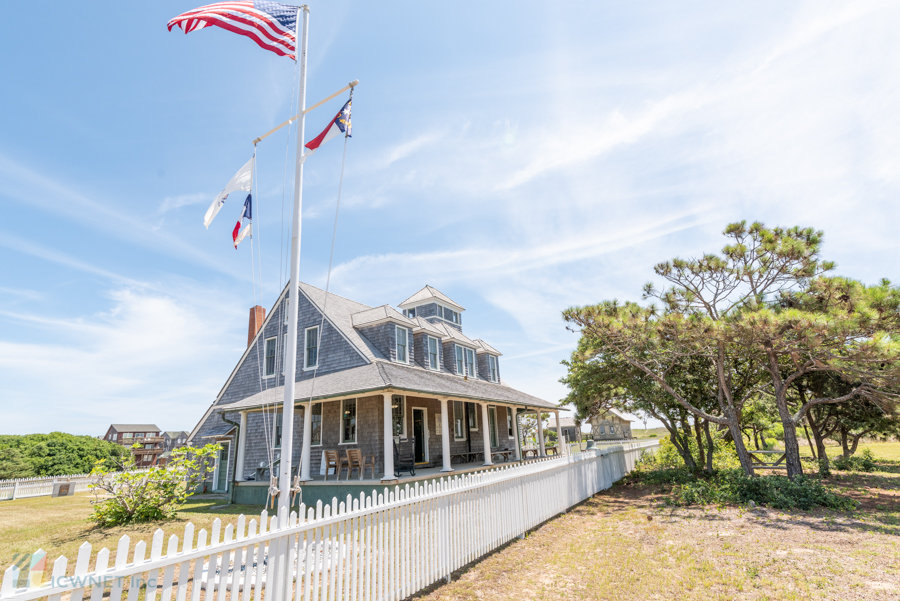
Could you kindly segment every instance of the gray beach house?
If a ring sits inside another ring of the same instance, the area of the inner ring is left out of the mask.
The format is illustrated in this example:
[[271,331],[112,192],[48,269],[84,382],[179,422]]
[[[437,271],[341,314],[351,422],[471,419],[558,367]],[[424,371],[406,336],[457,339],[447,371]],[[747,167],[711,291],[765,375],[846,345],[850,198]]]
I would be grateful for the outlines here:
[[[188,443],[197,446],[216,441],[222,445],[218,466],[206,488],[218,492],[231,492],[235,502],[264,503],[270,480],[285,450],[281,448],[281,408],[285,370],[283,362],[289,304],[299,312],[296,370],[287,370],[297,383],[292,458],[295,473],[303,452],[309,452],[313,480],[302,486],[337,485],[335,471],[325,460],[337,456],[342,463],[349,450],[356,450],[375,466],[355,471],[350,482],[348,466],[341,466],[341,486],[361,486],[400,480],[395,463],[407,471],[407,478],[433,477],[523,459],[517,419],[525,412],[557,411],[557,405],[509,387],[502,378],[502,354],[487,342],[463,332],[463,307],[429,285],[396,306],[370,307],[300,282],[298,303],[289,302],[286,287],[267,316],[261,306],[250,309],[249,344],[211,406],[190,434]],[[303,440],[303,419],[312,419],[310,440]],[[550,450],[542,445],[536,454],[544,455]]]

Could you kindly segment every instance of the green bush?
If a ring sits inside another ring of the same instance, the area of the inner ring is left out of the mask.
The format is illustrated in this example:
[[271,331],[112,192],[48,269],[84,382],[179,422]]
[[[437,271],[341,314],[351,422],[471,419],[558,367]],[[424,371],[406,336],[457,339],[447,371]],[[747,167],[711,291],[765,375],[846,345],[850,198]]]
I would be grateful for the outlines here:
[[676,505],[713,504],[746,504],[752,501],[757,505],[786,510],[794,509],[809,510],[819,506],[840,510],[849,510],[855,508],[856,502],[829,489],[818,480],[800,475],[793,480],[781,475],[747,476],[740,469],[730,469],[719,472],[708,478],[694,478],[687,482],[675,484],[672,491],[671,502]]
[[97,461],[102,461],[106,467],[111,468],[131,452],[128,449],[117,444],[88,436],[80,436],[59,432],[55,432],[48,434],[12,435],[0,435],[0,479],[5,479],[35,476],[50,476],[89,473]]
[[860,455],[853,455],[845,459],[842,454],[831,462],[835,469],[843,471],[855,471],[872,472],[878,469],[875,463],[875,459],[870,449],[864,449]]
[[215,468],[215,458],[221,447],[215,444],[209,444],[201,448],[181,447],[172,451],[169,461],[164,467],[157,466],[144,470],[137,470],[134,460],[130,457],[118,467],[122,471],[111,471],[100,460],[91,474],[93,480],[90,486],[96,497],[93,503],[93,512],[89,519],[104,527],[160,520],[171,518],[198,486]]

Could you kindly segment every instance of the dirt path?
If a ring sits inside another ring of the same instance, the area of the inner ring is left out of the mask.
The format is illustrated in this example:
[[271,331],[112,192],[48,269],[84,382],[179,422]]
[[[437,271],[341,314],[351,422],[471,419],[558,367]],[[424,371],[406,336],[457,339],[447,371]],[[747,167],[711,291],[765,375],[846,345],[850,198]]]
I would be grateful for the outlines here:
[[851,483],[855,493],[880,508],[851,515],[824,511],[809,512],[732,508],[674,508],[661,506],[661,495],[646,487],[618,486],[595,497],[458,575],[457,580],[419,597],[429,599],[637,599],[811,599],[900,600],[900,511],[894,489],[874,494],[858,481]]

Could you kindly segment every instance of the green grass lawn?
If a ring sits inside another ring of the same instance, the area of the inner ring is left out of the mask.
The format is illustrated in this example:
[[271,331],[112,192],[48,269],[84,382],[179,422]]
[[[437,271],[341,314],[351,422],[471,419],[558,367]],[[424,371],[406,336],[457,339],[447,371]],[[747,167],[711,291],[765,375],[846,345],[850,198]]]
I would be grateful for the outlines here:
[[218,509],[211,508],[228,502],[221,497],[190,498],[175,520],[103,529],[96,527],[88,518],[91,512],[91,494],[84,493],[69,497],[39,497],[0,502],[0,573],[13,563],[26,569],[31,554],[41,548],[48,554],[48,575],[53,561],[60,555],[65,555],[73,567],[79,545],[87,541],[93,546],[92,555],[104,547],[111,549],[111,565],[119,538],[127,533],[131,538],[131,549],[139,539],[147,542],[149,548],[153,533],[162,528],[167,539],[172,533],[182,538],[185,525],[192,521],[196,533],[202,528],[210,530],[215,519],[220,518],[224,524],[235,523],[239,513],[258,518],[261,507],[233,505]]

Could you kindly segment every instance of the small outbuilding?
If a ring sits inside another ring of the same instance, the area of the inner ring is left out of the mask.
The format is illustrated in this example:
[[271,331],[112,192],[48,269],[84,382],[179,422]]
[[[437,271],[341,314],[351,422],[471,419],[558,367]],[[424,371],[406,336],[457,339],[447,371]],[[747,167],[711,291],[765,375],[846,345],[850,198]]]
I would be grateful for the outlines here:
[[614,409],[609,409],[608,411],[598,416],[593,417],[588,421],[591,425],[592,437],[594,441],[611,440],[620,440],[633,438],[631,430],[631,420],[624,414]]

